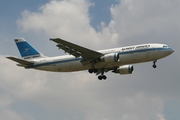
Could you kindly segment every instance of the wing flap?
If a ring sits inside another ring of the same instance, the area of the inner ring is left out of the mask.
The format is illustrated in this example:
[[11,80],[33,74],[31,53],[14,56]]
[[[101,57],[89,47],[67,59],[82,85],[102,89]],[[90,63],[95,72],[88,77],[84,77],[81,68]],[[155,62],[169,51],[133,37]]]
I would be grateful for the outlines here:
[[18,63],[22,65],[26,65],[24,66],[29,65],[33,65],[35,63],[31,62],[21,59],[14,57],[5,57],[7,58]]
[[78,51],[69,47],[65,46],[62,46],[64,45],[57,43],[59,44],[55,46],[59,47],[59,49],[61,49],[70,54],[71,55],[75,56],[76,57],[80,57],[81,55],[82,54]]

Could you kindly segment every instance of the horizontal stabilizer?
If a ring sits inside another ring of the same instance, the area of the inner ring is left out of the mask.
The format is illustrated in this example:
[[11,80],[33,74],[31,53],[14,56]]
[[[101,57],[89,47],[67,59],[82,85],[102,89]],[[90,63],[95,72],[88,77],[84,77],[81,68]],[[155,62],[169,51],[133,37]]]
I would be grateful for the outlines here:
[[21,59],[14,57],[5,57],[11,60],[21,64],[22,65],[33,65],[35,63],[27,61],[23,59]]

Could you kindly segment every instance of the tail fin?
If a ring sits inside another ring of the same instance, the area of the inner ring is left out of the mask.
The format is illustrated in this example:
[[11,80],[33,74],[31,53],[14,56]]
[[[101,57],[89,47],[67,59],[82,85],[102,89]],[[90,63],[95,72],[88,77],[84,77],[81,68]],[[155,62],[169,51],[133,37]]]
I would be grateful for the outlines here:
[[29,44],[26,40],[22,38],[17,38],[19,39],[14,39],[14,40],[21,55],[24,59],[28,59],[40,57],[42,57],[44,56],[40,53]]

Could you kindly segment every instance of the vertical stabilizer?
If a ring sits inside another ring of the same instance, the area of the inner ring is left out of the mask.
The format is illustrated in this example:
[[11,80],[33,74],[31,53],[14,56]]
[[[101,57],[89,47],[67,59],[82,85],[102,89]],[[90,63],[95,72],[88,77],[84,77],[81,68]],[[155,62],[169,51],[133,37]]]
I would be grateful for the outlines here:
[[40,57],[44,56],[40,53],[28,43],[25,39],[21,38],[17,38],[19,39],[14,39],[14,40],[21,55],[24,59],[28,59]]

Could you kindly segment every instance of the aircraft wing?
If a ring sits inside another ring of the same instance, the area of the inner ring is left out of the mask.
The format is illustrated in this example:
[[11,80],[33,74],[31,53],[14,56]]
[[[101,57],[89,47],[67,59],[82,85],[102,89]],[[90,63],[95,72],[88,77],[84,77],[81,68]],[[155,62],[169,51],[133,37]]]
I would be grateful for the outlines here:
[[18,63],[19,63],[24,66],[31,65],[35,64],[32,62],[31,62],[21,59],[14,57],[5,57],[7,58]]
[[93,60],[95,60],[102,56],[103,56],[103,54],[93,50],[91,50],[87,48],[77,45],[73,43],[71,43],[62,39],[58,38],[51,38],[53,39],[49,39],[57,43],[57,45],[56,46],[63,50],[71,55],[75,56],[76,57],[80,57],[80,56],[84,59],[80,62],[85,65],[89,63]]

